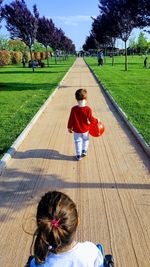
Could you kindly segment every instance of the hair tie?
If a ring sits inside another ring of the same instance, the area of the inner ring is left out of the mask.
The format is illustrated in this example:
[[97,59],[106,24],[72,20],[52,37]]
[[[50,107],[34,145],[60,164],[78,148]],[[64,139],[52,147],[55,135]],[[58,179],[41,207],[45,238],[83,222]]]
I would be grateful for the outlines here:
[[58,228],[59,224],[59,220],[54,220],[56,219],[52,220],[52,225],[56,228]]

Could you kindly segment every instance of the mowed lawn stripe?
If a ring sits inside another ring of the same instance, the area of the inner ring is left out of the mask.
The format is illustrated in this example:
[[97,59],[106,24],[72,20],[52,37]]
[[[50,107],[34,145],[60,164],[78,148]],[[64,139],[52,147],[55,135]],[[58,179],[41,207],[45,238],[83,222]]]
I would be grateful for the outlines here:
[[128,71],[124,71],[124,57],[119,57],[115,56],[115,63],[113,67],[111,63],[111,58],[106,58],[106,63],[101,68],[97,64],[97,58],[87,57],[86,61],[90,66],[94,72],[97,77],[105,88],[112,96],[125,113],[130,121],[137,129],[144,138],[147,143],[150,144],[150,68],[144,69],[143,66],[144,57],[138,56],[132,56],[128,57]]
[[23,66],[8,66],[0,68],[0,158],[4,154],[26,126],[49,96],[52,93],[73,63],[75,59],[74,57],[70,57],[64,61],[57,61],[56,65],[53,60],[50,62],[50,66],[45,68],[36,68],[33,74],[32,69],[26,68],[21,67]]

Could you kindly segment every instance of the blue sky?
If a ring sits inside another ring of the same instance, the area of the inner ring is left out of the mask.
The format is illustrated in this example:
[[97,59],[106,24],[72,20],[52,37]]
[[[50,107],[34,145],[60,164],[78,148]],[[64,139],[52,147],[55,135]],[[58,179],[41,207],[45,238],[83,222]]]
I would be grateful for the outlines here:
[[[40,16],[44,16],[52,19],[56,26],[56,27],[60,28],[64,31],[66,36],[70,38],[76,46],[76,50],[81,50],[86,38],[89,34],[91,29],[92,21],[91,16],[96,17],[99,13],[99,7],[98,9],[99,0],[26,0],[27,5],[30,10],[32,10],[33,5],[36,4],[40,14]],[[123,49],[123,42],[119,40],[116,45]],[[6,30],[4,25],[0,31],[0,34],[6,34]],[[133,35],[136,37],[140,32],[134,29]],[[4,4],[9,4],[13,0],[3,0]],[[150,35],[144,34],[149,38]]]

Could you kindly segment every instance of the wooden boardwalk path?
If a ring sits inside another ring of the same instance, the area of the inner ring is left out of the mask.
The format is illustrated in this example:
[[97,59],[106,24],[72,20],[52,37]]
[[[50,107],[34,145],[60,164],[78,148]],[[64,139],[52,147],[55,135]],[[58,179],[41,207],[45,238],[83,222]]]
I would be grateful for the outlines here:
[[[112,253],[117,267],[150,267],[150,261],[150,164],[149,160],[133,136],[104,95],[83,60],[84,59],[78,58],[63,83],[46,109],[40,117],[26,138],[13,158],[9,162],[8,166],[0,177],[0,267],[23,267],[28,257],[32,236],[25,232],[33,233],[35,223],[34,220],[37,203],[44,192],[53,189],[62,190],[71,196],[77,204],[80,218],[80,223],[77,235],[77,240],[90,240],[96,243],[102,243],[106,253]],[[75,104],[74,93],[79,87],[83,87],[87,89],[89,98],[89,104],[92,108],[95,116],[98,116],[105,124],[105,133],[101,138],[90,138],[89,152],[87,157],[78,162],[74,159],[75,151],[73,140],[73,136],[67,132],[67,122],[71,107]]]

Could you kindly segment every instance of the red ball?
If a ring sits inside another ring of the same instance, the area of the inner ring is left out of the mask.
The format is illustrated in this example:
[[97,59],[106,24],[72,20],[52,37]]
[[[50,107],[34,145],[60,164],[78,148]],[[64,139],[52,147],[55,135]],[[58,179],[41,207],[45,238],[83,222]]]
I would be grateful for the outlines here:
[[91,123],[90,125],[89,134],[94,137],[98,137],[102,135],[104,132],[105,128],[103,123],[102,122],[98,122],[100,123],[94,124]]

